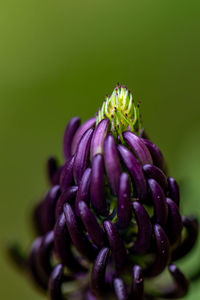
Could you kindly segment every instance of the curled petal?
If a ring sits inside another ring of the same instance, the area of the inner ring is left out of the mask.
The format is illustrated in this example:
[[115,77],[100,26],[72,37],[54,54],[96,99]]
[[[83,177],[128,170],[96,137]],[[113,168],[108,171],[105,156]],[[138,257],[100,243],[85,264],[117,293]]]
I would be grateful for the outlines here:
[[58,164],[56,159],[54,158],[56,157],[50,157],[47,161],[47,172],[50,183],[53,184],[54,181],[54,177],[58,169]]
[[168,263],[170,259],[170,244],[167,236],[165,232],[162,227],[158,224],[155,224],[154,227],[154,235],[156,247],[156,253],[154,262],[148,267],[144,271],[144,275],[148,277],[152,277],[156,276],[162,272]]
[[128,300],[128,295],[126,287],[124,281],[120,278],[115,278],[113,281],[114,290],[117,298],[117,300]]
[[149,248],[150,247],[152,231],[152,227],[150,219],[145,209],[139,202],[135,201],[134,201],[132,205],[133,205],[133,209],[137,223],[138,227],[138,235],[137,239],[134,244],[132,250],[134,253],[138,253],[142,254],[146,252]]
[[72,183],[73,181],[73,168],[74,160],[74,156],[64,164],[61,174],[60,179],[60,185],[61,191],[65,191]]
[[148,178],[151,178],[157,181],[165,191],[168,185],[167,178],[163,171],[157,167],[153,165],[147,164],[143,166],[143,170],[145,174]]
[[63,207],[66,202],[74,202],[75,200],[76,195],[77,193],[78,187],[76,186],[72,186],[70,187],[63,192],[61,194],[57,202],[56,207],[56,219],[58,218],[63,211]]
[[104,221],[104,228],[106,232],[107,238],[111,249],[115,264],[116,268],[118,271],[122,271],[126,261],[126,250],[122,240],[114,224],[110,221]]
[[143,173],[142,168],[137,160],[134,156],[127,148],[122,145],[119,145],[118,148],[119,151],[123,161],[130,174],[132,178],[133,182],[137,195],[140,199],[141,200],[145,200],[147,196],[147,190],[146,181]]
[[79,216],[78,204],[81,200],[82,201],[89,203],[90,184],[91,180],[91,168],[87,168],[84,172],[82,178],[78,187],[78,190],[76,198],[75,205],[76,214]]
[[193,217],[186,217],[182,216],[182,221],[183,225],[186,229],[187,233],[186,232],[186,236],[177,248],[173,251],[172,256],[172,260],[174,261],[179,259],[187,254],[194,246],[197,240],[198,234],[198,221]]
[[63,270],[63,266],[60,264],[58,264],[53,270],[49,279],[48,290],[49,295],[51,300],[62,300],[64,299],[62,295],[61,287],[63,282],[64,275]]
[[107,119],[103,119],[96,127],[94,131],[93,136],[91,141],[90,152],[90,158],[92,162],[93,157],[97,154],[103,154],[103,148],[104,140],[106,136],[108,128],[109,122],[109,120]]
[[44,203],[42,211],[42,216],[44,224],[45,229],[45,233],[46,233],[52,230],[54,226],[55,222],[55,212],[56,204],[60,195],[60,188],[57,184],[56,186],[53,186],[47,195],[46,200],[45,198]]
[[144,144],[145,144],[149,151],[153,160],[154,165],[156,165],[156,166],[164,171],[165,168],[164,163],[164,158],[159,148],[154,144],[150,141],[146,139],[143,139]]
[[180,238],[183,225],[177,204],[172,200],[170,198],[166,198],[166,201],[168,205],[168,214],[167,229],[168,236],[170,240],[171,243],[173,243],[177,241]]
[[189,283],[188,281],[183,274],[175,265],[171,264],[168,268],[173,278],[174,283],[174,287],[170,287],[166,288],[166,292],[164,292],[161,296],[162,298],[173,299],[182,298],[187,294],[189,287]]
[[96,294],[102,294],[104,289],[105,289],[106,284],[105,279],[105,274],[109,256],[109,249],[107,248],[102,248],[96,258],[92,268],[91,277],[91,288],[95,295]]
[[43,215],[44,211],[44,203],[45,205],[44,201],[40,202],[36,205],[36,206],[33,211],[33,223],[36,231],[38,235],[44,235],[46,232],[45,228],[44,219],[42,215]]
[[67,227],[64,213],[62,213],[59,217],[54,228],[54,243],[55,251],[57,255],[60,259],[63,265],[66,265],[70,270],[77,271],[83,270],[82,266],[79,263],[75,258],[72,253],[71,248],[71,241]]
[[142,269],[139,265],[134,265],[133,269],[132,278],[131,296],[134,298],[132,299],[143,300],[144,294],[144,281]]
[[168,190],[169,188],[168,194],[171,199],[175,201],[178,206],[179,206],[180,199],[180,195],[179,188],[178,184],[174,178],[170,177],[168,179]]
[[126,173],[122,173],[120,177],[119,186],[118,196],[117,209],[118,224],[120,228],[125,228],[129,225],[131,217],[131,189],[129,179],[127,174]]
[[103,157],[99,154],[98,154],[93,158],[92,165],[91,179],[90,190],[90,194],[91,202],[94,208],[97,213],[104,216],[108,214],[108,210],[106,200],[105,190],[104,173]]
[[148,182],[149,187],[151,194],[151,198],[153,203],[154,209],[154,216],[157,223],[161,225],[165,225],[168,217],[168,206],[165,199],[165,195],[162,188],[161,187],[154,179],[149,179]]
[[69,142],[73,143],[71,145],[71,152],[73,156],[77,150],[78,146],[79,143],[82,137],[88,129],[93,128],[96,122],[96,117],[93,118],[92,118],[88,120],[79,127],[74,136],[72,141]]
[[46,281],[40,272],[38,262],[39,249],[40,249],[42,242],[42,237],[38,237],[33,243],[31,249],[30,254],[28,258],[28,269],[32,278],[37,286],[44,290],[48,289],[47,288],[47,283]]
[[109,183],[112,191],[114,195],[117,195],[118,189],[119,179],[121,171],[120,162],[117,149],[114,138],[112,135],[108,135],[105,140],[104,145],[104,159],[105,167],[108,178]]
[[64,205],[64,211],[66,222],[70,236],[74,245],[75,245],[78,251],[84,256],[90,260],[93,260],[96,255],[96,249],[88,240],[85,235],[80,228],[79,224],[78,223],[74,212],[70,205],[68,203]]
[[72,154],[72,150],[71,148],[72,142],[73,136],[74,138],[75,133],[80,125],[80,119],[77,117],[75,117],[71,119],[67,125],[67,127],[66,127],[63,139],[63,149],[65,157],[67,161],[71,158]]
[[87,205],[84,201],[80,201],[78,204],[79,214],[84,225],[86,230],[88,233],[92,241],[98,248],[102,248],[104,246],[105,242],[105,234],[103,230],[99,224],[98,223],[95,216],[94,215],[90,210]]
[[83,174],[86,168],[87,168],[89,151],[91,139],[92,137],[93,131],[92,129],[88,129],[85,133],[81,139],[76,151],[75,156],[73,170],[74,179],[76,184],[79,184]]
[[48,233],[43,237],[41,245],[39,249],[38,255],[39,269],[41,273],[47,281],[52,271],[51,258],[51,256],[54,244],[54,233],[55,232],[51,231]]
[[134,153],[136,157],[140,162],[142,165],[147,164],[151,164],[153,163],[151,155],[148,149],[140,137],[129,131],[127,131],[123,133],[123,137],[124,139],[130,147],[131,149]]

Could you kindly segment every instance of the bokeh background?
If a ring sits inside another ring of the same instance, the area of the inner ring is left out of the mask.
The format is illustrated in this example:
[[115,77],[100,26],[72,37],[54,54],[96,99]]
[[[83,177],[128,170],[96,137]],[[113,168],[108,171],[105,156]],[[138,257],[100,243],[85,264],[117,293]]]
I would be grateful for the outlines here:
[[[0,5],[0,179],[1,186],[0,191],[0,241],[1,245],[0,272],[0,298],[5,300],[30,299],[45,299],[41,295],[36,293],[25,277],[21,276],[9,265],[4,251],[7,243],[13,240],[19,240],[25,248],[30,246],[31,238],[30,211],[35,202],[45,193],[47,186],[45,174],[45,162],[48,156],[55,155],[62,161],[62,138],[64,129],[68,120],[75,115],[81,116],[82,120],[94,115],[104,99],[106,93],[111,93],[117,82],[127,85],[132,91],[136,100],[142,100],[142,113],[145,127],[153,141],[159,145],[167,160],[170,174],[178,180],[181,186],[182,204],[184,213],[194,212],[200,217],[200,99],[199,91],[200,83],[200,2],[184,0],[151,1],[147,0],[102,1],[92,0],[79,1],[63,0],[1,0]],[[200,244],[193,256],[179,263],[182,269],[191,273],[200,262]],[[193,285],[187,299],[200,299],[200,281]]]

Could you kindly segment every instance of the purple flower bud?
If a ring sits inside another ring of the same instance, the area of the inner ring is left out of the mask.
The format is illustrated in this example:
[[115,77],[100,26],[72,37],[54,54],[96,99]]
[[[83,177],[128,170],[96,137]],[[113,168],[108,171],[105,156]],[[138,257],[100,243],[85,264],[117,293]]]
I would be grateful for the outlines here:
[[155,240],[156,250],[155,258],[152,264],[146,269],[144,271],[145,276],[152,277],[159,275],[164,269],[169,262],[170,260],[170,244],[167,236],[165,232],[162,227],[158,224],[155,224],[154,227],[154,236]]
[[134,188],[136,192],[136,194],[139,198],[141,200],[145,200],[147,196],[147,190],[146,181],[141,167],[137,160],[131,152],[125,147],[121,145],[119,145],[118,148],[119,151],[123,161],[126,167],[130,174],[133,181]]
[[94,126],[96,122],[96,118],[92,118],[88,120],[79,127],[75,134],[73,138],[73,140],[70,140],[71,148],[71,154],[74,155],[77,150],[78,146],[79,143],[83,136],[86,132],[87,131]]
[[62,297],[62,292],[61,287],[63,279],[64,274],[63,273],[63,266],[60,264],[58,264],[54,269],[51,274],[49,281],[48,290],[49,295],[51,300],[64,300],[63,295]]
[[116,267],[117,271],[119,271],[121,272],[125,264],[126,260],[126,250],[123,242],[116,228],[112,222],[110,221],[105,221],[104,223],[104,227],[107,237],[109,244],[113,257]]
[[169,177],[168,180],[169,191],[168,194],[171,199],[175,201],[178,206],[179,206],[180,199],[179,188],[179,187],[175,179],[171,177]]
[[131,296],[134,299],[140,300],[143,300],[144,294],[144,279],[142,269],[139,265],[134,265],[132,275],[132,279]]
[[87,168],[84,172],[78,188],[77,197],[76,196],[75,207],[76,213],[79,217],[79,213],[78,204],[80,201],[84,201],[88,203],[90,202],[90,196],[89,198],[90,191],[91,173],[91,168]]
[[125,228],[129,225],[131,217],[131,189],[128,176],[126,173],[122,173],[120,177],[119,186],[118,197],[117,210],[118,224],[120,228]]
[[102,248],[99,253],[94,262],[91,274],[91,288],[94,293],[95,294],[99,295],[103,294],[104,290],[106,286],[105,277],[106,268],[108,263],[109,253],[109,249],[107,248]]
[[143,166],[143,170],[146,176],[149,178],[153,179],[158,182],[165,192],[165,189],[166,191],[168,185],[167,178],[163,171],[157,167],[153,165],[149,164],[147,164]]
[[91,202],[94,208],[97,213],[103,216],[106,216],[108,212],[108,209],[106,200],[105,189],[104,172],[103,159],[102,155],[98,154],[93,158],[92,165],[91,181],[90,188],[90,192]]
[[107,119],[103,119],[96,127],[94,131],[94,132],[91,143],[90,152],[90,158],[92,162],[93,157],[97,154],[103,154],[103,150],[104,140],[106,136],[108,128],[109,122]]
[[149,249],[151,240],[152,232],[152,225],[149,217],[145,209],[139,202],[135,201],[134,203],[133,201],[133,209],[137,223],[138,227],[138,235],[136,240],[131,251],[135,253],[141,253],[139,254],[145,253]]
[[87,167],[88,161],[87,163],[89,152],[90,144],[93,132],[93,130],[91,129],[87,130],[81,139],[76,152],[75,155],[73,170],[74,179],[76,184],[79,184],[81,179],[84,172]]
[[154,206],[154,214],[156,222],[161,225],[165,225],[168,217],[168,208],[164,193],[160,185],[153,179],[149,179],[148,182],[149,187],[151,194],[152,201]]
[[93,260],[96,255],[97,252],[95,247],[89,242],[86,236],[82,231],[79,225],[74,212],[72,208],[69,204],[65,204],[64,207],[64,211],[66,222],[70,236],[74,245],[75,245],[78,251],[84,256],[90,260]]
[[162,170],[164,170],[164,159],[162,154],[158,147],[154,144],[148,140],[144,139],[143,140],[144,144],[145,144],[149,151],[153,160],[153,162],[155,165],[156,166]]
[[118,300],[128,300],[128,295],[126,287],[124,281],[120,278],[115,278],[113,282],[113,284],[115,292],[117,299]]
[[79,213],[82,221],[85,227],[85,228],[89,235],[92,241],[98,248],[102,248],[105,244],[105,234],[103,230],[99,224],[98,223],[94,215],[90,210],[87,205],[84,201],[80,201],[78,204]]
[[124,139],[130,147],[136,157],[142,165],[148,164],[152,164],[153,163],[151,155],[148,149],[145,145],[141,138],[129,131],[127,131],[123,133],[123,137]]
[[71,119],[66,128],[63,139],[63,150],[65,157],[67,161],[71,158],[72,154],[72,150],[71,146],[72,144],[72,140],[80,124],[80,119],[77,117],[75,117]]

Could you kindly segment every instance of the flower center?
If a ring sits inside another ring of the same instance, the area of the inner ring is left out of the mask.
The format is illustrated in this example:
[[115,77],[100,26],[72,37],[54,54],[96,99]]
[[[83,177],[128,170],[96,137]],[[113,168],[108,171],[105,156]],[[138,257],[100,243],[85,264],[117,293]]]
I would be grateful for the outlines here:
[[96,124],[98,124],[101,120],[106,118],[110,120],[111,126],[111,132],[115,138],[121,137],[120,138],[123,142],[122,132],[129,130],[137,134],[138,134],[142,126],[141,118],[139,108],[139,104],[134,104],[132,93],[124,86],[117,85],[113,92],[111,96],[107,96],[104,102],[97,115],[97,119]]

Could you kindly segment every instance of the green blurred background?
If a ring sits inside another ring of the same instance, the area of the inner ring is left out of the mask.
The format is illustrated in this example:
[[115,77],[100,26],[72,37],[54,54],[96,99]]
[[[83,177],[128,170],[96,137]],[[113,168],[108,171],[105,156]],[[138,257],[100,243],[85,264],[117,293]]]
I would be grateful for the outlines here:
[[[1,0],[0,5],[0,156],[1,173],[0,228],[1,255],[0,262],[0,299],[45,299],[36,292],[25,278],[19,274],[9,265],[4,252],[5,244],[12,240],[20,240],[25,247],[29,246],[31,241],[30,210],[32,206],[43,194],[48,186],[45,176],[45,162],[48,156],[54,154],[62,161],[62,135],[67,122],[73,115],[79,115],[84,120],[93,115],[104,99],[105,93],[111,93],[117,82],[127,85],[133,92],[135,99],[142,100],[142,113],[145,127],[153,141],[159,145],[167,160],[170,173],[181,183],[183,209],[186,213],[194,212],[200,216],[200,133],[200,107],[199,94],[200,62],[200,2],[187,0],[147,1],[134,0],[128,1],[109,1],[29,0]],[[200,255],[196,249],[193,259],[188,258],[187,263],[179,262],[183,269],[193,271],[196,259],[200,265]],[[198,284],[194,284],[187,299],[199,299]]]

